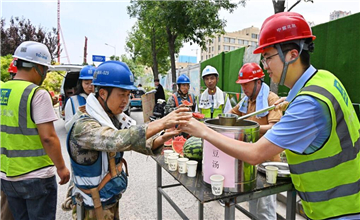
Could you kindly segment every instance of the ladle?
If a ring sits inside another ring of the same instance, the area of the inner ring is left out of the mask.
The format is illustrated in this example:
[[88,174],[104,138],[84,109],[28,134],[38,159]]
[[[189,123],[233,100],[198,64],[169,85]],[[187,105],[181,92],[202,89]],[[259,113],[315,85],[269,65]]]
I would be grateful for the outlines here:
[[273,105],[268,107],[254,112],[240,117],[236,116],[238,115],[227,113],[223,113],[218,115],[219,119],[220,126],[221,125],[228,126],[232,126],[236,124],[237,122],[252,116],[260,114],[267,111],[273,110],[276,106],[277,105]]

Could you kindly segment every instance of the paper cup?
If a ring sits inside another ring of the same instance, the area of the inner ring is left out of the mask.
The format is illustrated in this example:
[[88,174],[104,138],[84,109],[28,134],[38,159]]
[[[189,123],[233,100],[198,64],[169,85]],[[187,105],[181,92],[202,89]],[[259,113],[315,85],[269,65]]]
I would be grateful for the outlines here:
[[173,150],[164,150],[164,161],[167,165],[168,161],[167,159],[170,154],[174,152]]
[[175,156],[171,156],[173,155],[170,156],[166,159],[168,159],[168,167],[170,171],[176,171],[177,169],[177,164],[178,166],[177,159],[179,159]]
[[186,162],[190,160],[187,158],[179,158],[177,159],[178,161],[178,167],[179,173],[184,174],[187,172],[187,167]]
[[223,191],[223,188],[224,176],[217,174],[210,176],[211,184],[212,194],[215,195],[221,195]]
[[266,182],[270,184],[275,184],[277,179],[278,167],[272,166],[267,166],[265,167],[266,171]]
[[190,177],[195,177],[196,175],[197,166],[198,162],[193,160],[190,160],[186,162],[187,168],[187,176]]
[[179,158],[179,153],[173,152],[172,154],[171,152],[169,156],[177,156],[175,157]]

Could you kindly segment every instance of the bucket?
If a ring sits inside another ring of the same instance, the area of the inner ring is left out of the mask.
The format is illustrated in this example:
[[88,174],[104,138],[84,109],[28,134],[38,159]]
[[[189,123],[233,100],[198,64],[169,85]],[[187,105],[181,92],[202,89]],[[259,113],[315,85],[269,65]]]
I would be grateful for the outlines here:
[[[224,192],[245,192],[253,190],[256,186],[256,182],[257,170],[255,165],[252,165],[237,159],[226,154],[206,140],[203,140],[203,181],[210,186],[211,183],[210,176],[216,174],[220,174],[225,177],[224,184]],[[221,125],[219,119],[208,119],[203,123],[210,128],[228,137],[241,141],[255,143],[259,138],[259,125],[257,122],[245,120],[238,121],[232,126],[227,126]]]

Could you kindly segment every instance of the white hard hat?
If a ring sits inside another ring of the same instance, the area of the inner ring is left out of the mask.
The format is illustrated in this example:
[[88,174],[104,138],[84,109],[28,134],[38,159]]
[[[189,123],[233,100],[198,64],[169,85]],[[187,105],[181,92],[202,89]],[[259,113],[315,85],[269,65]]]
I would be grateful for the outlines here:
[[13,56],[15,58],[33,63],[39,64],[44,66],[51,67],[51,56],[49,51],[46,45],[38,42],[32,41],[26,41],[22,43],[17,47]]
[[202,74],[202,78],[205,76],[213,74],[217,74],[215,75],[219,76],[219,74],[217,70],[212,66],[208,65],[203,69]]

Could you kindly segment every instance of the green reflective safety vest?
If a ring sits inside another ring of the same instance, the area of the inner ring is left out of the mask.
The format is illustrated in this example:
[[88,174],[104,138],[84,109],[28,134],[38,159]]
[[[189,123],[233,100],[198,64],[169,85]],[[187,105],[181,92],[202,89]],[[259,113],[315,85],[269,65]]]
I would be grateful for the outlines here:
[[53,165],[53,163],[46,153],[42,145],[38,132],[36,124],[31,120],[31,102],[34,94],[38,86],[30,82],[18,80],[11,80],[1,85],[1,94],[0,98],[1,102],[1,172],[5,173],[7,177],[13,177],[29,173],[42,168]]
[[[216,118],[219,114],[223,113],[224,106],[226,103],[228,98],[228,94],[224,92],[225,95],[224,100],[225,100],[223,105],[221,105],[217,108],[214,108],[213,110],[213,114],[211,118],[211,108],[206,109],[200,108],[199,108],[199,112],[205,115],[203,116],[208,119],[212,118]],[[199,106],[199,101],[201,97],[201,94],[198,99],[197,107],[198,106]]]
[[286,154],[290,169],[292,181],[302,200],[302,204],[306,215],[312,219],[325,219],[338,216],[360,213],[360,138],[359,140],[360,125],[350,99],[344,87],[338,79],[331,73],[320,69],[305,85],[296,96],[309,95],[327,104],[331,117],[332,126],[330,136],[321,148],[312,154],[305,155],[286,150]]

